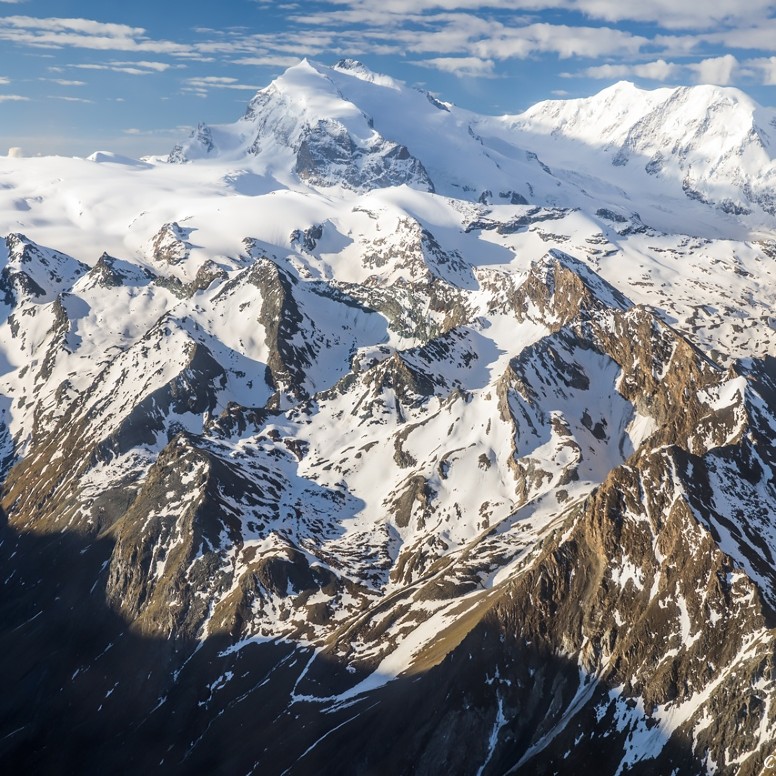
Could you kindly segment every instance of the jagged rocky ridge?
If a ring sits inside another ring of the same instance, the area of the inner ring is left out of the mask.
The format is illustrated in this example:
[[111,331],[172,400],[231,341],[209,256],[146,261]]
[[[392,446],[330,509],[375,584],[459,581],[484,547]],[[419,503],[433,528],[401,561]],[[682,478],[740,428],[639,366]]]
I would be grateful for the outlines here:
[[[769,338],[776,309],[766,279],[776,256],[767,238],[752,242],[659,232],[640,213],[604,200],[568,208],[536,194],[554,170],[524,155],[533,203],[506,186],[470,187],[468,199],[447,196],[456,185],[354,101],[319,97],[339,78],[357,79],[368,103],[371,88],[409,91],[348,61],[331,71],[306,64],[258,94],[235,135],[205,127],[169,161],[204,165],[283,161],[303,195],[244,193],[259,172],[223,172],[237,211],[244,196],[269,208],[284,195],[289,204],[241,224],[240,248],[228,256],[208,247],[208,223],[202,213],[151,220],[136,253],[103,254],[91,266],[15,232],[7,238],[3,285],[2,467],[3,659],[10,681],[1,706],[0,761],[12,768],[90,772],[125,770],[240,773],[580,773],[594,765],[602,773],[759,773],[774,748],[773,666],[776,605],[776,372]],[[288,103],[312,82],[315,111],[301,119]],[[445,123],[455,108],[415,95]],[[314,207],[316,187],[338,187]],[[679,288],[698,267],[690,294]],[[714,214],[715,203],[691,200]]]

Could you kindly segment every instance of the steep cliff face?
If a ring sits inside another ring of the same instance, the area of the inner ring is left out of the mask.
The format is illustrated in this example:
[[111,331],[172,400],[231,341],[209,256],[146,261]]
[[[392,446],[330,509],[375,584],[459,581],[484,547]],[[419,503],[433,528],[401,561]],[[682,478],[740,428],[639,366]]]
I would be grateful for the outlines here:
[[[659,231],[643,213],[637,189],[616,201],[579,192],[582,180],[503,139],[508,122],[480,120],[348,61],[331,69],[303,63],[257,95],[243,120],[230,127],[202,128],[163,165],[156,165],[142,198],[109,203],[129,225],[121,243],[95,225],[93,267],[16,233],[8,237],[0,271],[0,470],[2,477],[0,660],[9,679],[0,704],[0,763],[12,770],[339,774],[676,773],[760,774],[775,746],[776,490],[776,301],[773,245],[737,239],[753,214],[726,212],[708,235]],[[555,117],[576,144],[590,105],[540,106],[511,128],[511,143],[528,139],[531,116]],[[655,94],[639,106],[622,89],[603,96],[644,129],[659,105],[676,112],[692,95]],[[603,123],[627,158],[614,175],[652,148],[637,131]],[[441,157],[472,144],[474,162],[445,167]],[[408,135],[399,104],[416,111],[417,132]],[[688,214],[713,213],[717,204],[693,199]],[[714,92],[709,110],[742,110]],[[706,135],[694,119],[681,149]],[[168,192],[176,186],[180,200],[172,213]]]

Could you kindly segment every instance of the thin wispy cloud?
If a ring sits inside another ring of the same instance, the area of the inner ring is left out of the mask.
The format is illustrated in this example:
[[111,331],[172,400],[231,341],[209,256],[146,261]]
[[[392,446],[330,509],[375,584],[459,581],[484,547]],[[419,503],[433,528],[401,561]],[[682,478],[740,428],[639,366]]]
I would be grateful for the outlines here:
[[666,29],[716,29],[722,26],[738,25],[766,18],[776,10],[776,4],[768,0],[752,0],[744,4],[737,0],[710,0],[702,4],[677,0],[643,0],[637,3],[630,3],[619,0],[331,0],[330,6],[349,9],[365,18],[401,17],[410,14],[431,14],[436,12],[481,11],[503,11],[525,13],[548,11],[576,12],[588,18],[611,23],[627,21],[650,22]]
[[202,77],[186,79],[183,90],[200,94],[206,93],[211,89],[223,89],[256,92],[259,87],[255,85],[240,83],[237,78],[229,77],[208,76]]
[[148,37],[144,28],[79,18],[39,18],[27,16],[0,17],[0,39],[13,43],[44,48],[76,48],[100,50],[140,51],[171,54],[181,56],[190,56],[194,54],[189,45],[163,40],[154,40]]
[[61,86],[77,87],[81,87],[86,86],[86,82],[78,80],[72,80],[56,78],[51,78],[47,79],[42,79]]
[[69,102],[87,104],[91,104],[95,101],[85,98],[65,95],[50,95],[47,99],[54,99]]
[[299,61],[299,57],[295,56],[273,55],[264,55],[260,56],[244,57],[233,60],[233,64],[254,67],[291,67]]
[[109,71],[133,75],[151,75],[157,73],[161,73],[171,69],[181,69],[186,67],[185,65],[159,62],[139,61],[110,61],[105,63],[86,63],[74,64],[69,67],[74,69],[102,71]]
[[171,128],[140,129],[135,127],[126,128],[121,131],[125,134],[137,137],[142,136],[155,136],[176,137],[184,136],[192,131],[194,127],[187,125],[181,125]]
[[491,60],[485,60],[475,57],[439,57],[417,61],[417,64],[423,67],[434,69],[450,73],[459,77],[489,77],[493,75],[494,69],[494,62]]

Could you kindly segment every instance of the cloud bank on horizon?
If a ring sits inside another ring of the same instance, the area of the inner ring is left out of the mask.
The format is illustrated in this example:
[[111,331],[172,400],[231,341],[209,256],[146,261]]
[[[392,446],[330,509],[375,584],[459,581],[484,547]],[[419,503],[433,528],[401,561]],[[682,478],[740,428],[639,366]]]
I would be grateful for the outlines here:
[[554,96],[584,96],[624,78],[645,87],[699,83],[740,86],[761,103],[774,105],[772,85],[776,85],[776,1],[707,0],[704,4],[682,0],[642,0],[638,3],[604,0],[331,0],[324,2],[271,2],[267,0],[239,0],[206,8],[178,0],[138,0],[123,9],[92,0],[70,2],[66,19],[57,0],[0,0],[0,105],[4,115],[0,143],[37,152],[87,153],[97,145],[135,153],[161,150],[196,120],[231,121],[252,92],[304,56],[327,62],[354,56],[373,68],[422,86],[462,105],[484,113],[518,112],[537,100]]

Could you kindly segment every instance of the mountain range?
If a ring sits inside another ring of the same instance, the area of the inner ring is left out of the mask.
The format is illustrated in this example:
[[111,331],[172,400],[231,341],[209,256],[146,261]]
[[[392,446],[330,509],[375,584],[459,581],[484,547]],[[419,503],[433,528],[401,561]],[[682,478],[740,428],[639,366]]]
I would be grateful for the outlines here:
[[347,59],[329,67],[304,60],[257,93],[233,125],[201,125],[166,156],[131,159],[101,150],[87,158],[0,158],[0,425],[3,695],[0,704],[0,761],[8,771],[312,774],[760,774],[776,752],[776,282],[776,114],[735,89],[701,86],[644,91],[621,82],[588,99],[545,101],[516,116],[479,116]]

